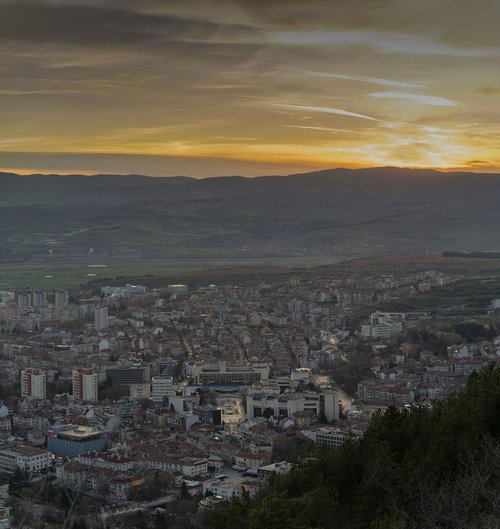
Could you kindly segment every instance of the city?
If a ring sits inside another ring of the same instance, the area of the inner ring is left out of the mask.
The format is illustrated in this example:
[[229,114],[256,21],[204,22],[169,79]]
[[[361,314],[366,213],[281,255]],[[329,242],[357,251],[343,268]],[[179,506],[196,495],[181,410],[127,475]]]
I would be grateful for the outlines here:
[[500,53],[500,0],[0,0],[0,529],[500,529]]
[[436,310],[399,312],[378,310],[382,303],[414,297],[451,286],[461,279],[433,270],[340,273],[334,276],[320,271],[304,279],[290,271],[287,281],[240,286],[229,284],[192,287],[186,284],[170,284],[150,289],[139,284],[107,285],[79,290],[1,292],[0,317],[2,356],[0,469],[4,478],[4,518],[25,514],[32,523],[37,516],[66,526],[81,517],[91,527],[117,520],[161,513],[182,526],[203,524],[204,515],[233,497],[257,496],[271,473],[285,474],[306,446],[340,447],[347,439],[362,438],[373,414],[394,407],[427,406],[464,389],[469,376],[492,363],[500,365],[500,340],[495,325],[499,299],[477,309],[475,323],[464,324],[459,314],[444,324]]

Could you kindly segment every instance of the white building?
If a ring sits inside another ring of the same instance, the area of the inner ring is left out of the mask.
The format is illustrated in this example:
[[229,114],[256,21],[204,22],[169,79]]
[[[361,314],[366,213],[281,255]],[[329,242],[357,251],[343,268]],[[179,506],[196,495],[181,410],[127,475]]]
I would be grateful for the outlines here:
[[173,295],[184,294],[188,292],[188,286],[183,284],[169,284],[171,285],[167,285],[167,293]]
[[149,383],[140,383],[136,384],[129,384],[130,394],[129,392],[130,399],[135,400],[149,399],[151,396],[151,387]]
[[414,321],[428,318],[431,316],[429,312],[388,312],[376,311],[369,316],[369,323],[373,325],[377,325],[383,322],[390,321],[400,322],[409,321]]
[[139,462],[138,465],[147,468],[164,471],[173,472],[180,472],[185,478],[193,478],[201,476],[208,472],[208,459],[186,458],[181,458],[170,456],[162,456],[152,455],[149,457]]
[[31,306],[31,294],[29,293],[19,293],[17,297],[18,305],[19,308],[22,309]]
[[108,311],[107,307],[95,308],[94,318],[95,330],[100,331],[106,329],[108,326]]
[[353,434],[341,430],[337,428],[329,427],[321,427],[315,430],[307,430],[303,432],[305,436],[309,438],[314,442],[316,446],[326,446],[336,448],[340,447],[349,436]]
[[402,324],[398,321],[386,320],[376,324],[361,324],[361,333],[364,338],[371,339],[388,339],[396,337],[401,333],[402,329]]
[[65,308],[67,307],[69,303],[69,299],[68,292],[66,291],[56,291],[55,294],[55,304],[56,308]]
[[39,369],[28,368],[21,371],[21,397],[30,397],[42,399],[46,399],[46,394],[47,374]]
[[491,301],[491,308],[496,309],[500,309],[500,298],[496,298]]
[[328,423],[339,419],[339,400],[336,392],[311,393],[297,393],[277,395],[273,394],[255,393],[249,393],[247,396],[247,415],[250,420],[256,417],[263,416],[265,411],[269,410],[271,415],[276,418],[291,418],[295,413],[309,410],[313,410],[318,418],[325,417]]
[[39,308],[47,304],[46,296],[46,293],[44,292],[34,292],[33,295],[33,307]]
[[163,403],[165,397],[173,395],[173,377],[162,376],[152,377],[151,387],[152,385],[152,398],[154,403]]
[[81,368],[72,371],[73,391],[73,395],[74,399],[85,401],[98,401],[98,374],[92,369],[87,369]]
[[254,382],[258,382],[269,379],[270,367],[265,363],[253,363],[245,365],[229,365],[224,361],[219,361],[216,363],[196,363],[193,368],[193,373],[197,384],[249,384]]
[[13,474],[17,468],[30,473],[38,473],[50,466],[52,461],[51,454],[46,450],[24,445],[10,446],[5,445],[0,448],[0,471]]
[[283,462],[278,462],[263,466],[258,468],[258,477],[261,481],[269,479],[270,475],[276,474],[281,475],[286,474],[291,471],[292,465],[285,461],[281,461]]
[[243,493],[246,492],[252,497],[256,496],[259,487],[257,483],[249,481],[231,480],[215,480],[213,481],[207,481],[203,482],[203,495],[210,493],[214,496],[218,496],[228,500],[242,497]]

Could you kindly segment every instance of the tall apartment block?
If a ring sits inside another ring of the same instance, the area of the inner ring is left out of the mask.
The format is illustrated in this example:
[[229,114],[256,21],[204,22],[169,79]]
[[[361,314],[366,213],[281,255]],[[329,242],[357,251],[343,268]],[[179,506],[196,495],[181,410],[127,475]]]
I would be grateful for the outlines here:
[[28,368],[21,371],[21,397],[30,397],[42,399],[46,399],[46,393],[47,377],[46,373],[38,369]]
[[164,397],[171,396],[173,395],[173,378],[166,376],[157,376],[152,378],[151,384],[152,388],[152,398],[154,403],[164,403]]
[[95,310],[94,317],[95,329],[96,331],[100,331],[106,329],[108,326],[108,311],[107,307],[102,307],[100,308],[96,308]]
[[86,401],[98,401],[98,375],[91,369],[80,368],[76,370],[73,370],[72,374],[73,390],[73,395],[74,399]]
[[66,291],[56,291],[55,294],[55,304],[56,308],[65,308],[67,307],[69,303],[69,299],[68,292]]

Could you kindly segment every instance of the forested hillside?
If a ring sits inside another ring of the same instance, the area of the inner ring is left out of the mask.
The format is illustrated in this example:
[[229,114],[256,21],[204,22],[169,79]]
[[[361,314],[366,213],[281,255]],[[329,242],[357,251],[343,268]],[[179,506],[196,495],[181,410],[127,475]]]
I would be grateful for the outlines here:
[[470,376],[466,390],[438,403],[432,408],[414,407],[400,410],[393,407],[374,417],[364,437],[360,441],[350,440],[337,450],[313,450],[302,458],[287,476],[274,478],[259,499],[233,500],[227,510],[218,514],[209,522],[215,529],[307,529],[311,528],[360,529],[499,529],[500,522],[500,368],[490,366],[486,371]]
[[7,262],[90,260],[157,258],[242,257],[347,257],[451,251],[484,251],[500,247],[498,197],[500,193],[499,175],[388,168],[358,169],[337,169],[283,177],[271,176],[255,178],[225,177],[200,180],[185,177],[169,178],[151,178],[136,175],[116,176],[41,175],[21,176],[0,172],[0,241],[3,251],[0,259]]

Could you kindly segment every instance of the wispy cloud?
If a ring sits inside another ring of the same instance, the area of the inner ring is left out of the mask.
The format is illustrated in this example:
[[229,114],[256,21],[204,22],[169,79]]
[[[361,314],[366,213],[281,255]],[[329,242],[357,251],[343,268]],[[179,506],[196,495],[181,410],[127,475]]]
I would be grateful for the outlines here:
[[[206,159],[192,165],[197,174],[232,174],[240,167],[249,167],[254,175],[271,161],[288,168],[292,165],[315,166],[400,164],[458,166],[467,160],[489,160],[496,165],[500,148],[500,105],[494,105],[500,93],[498,58],[500,54],[500,32],[495,31],[500,0],[448,0],[415,2],[398,0],[182,0],[0,0],[0,61],[3,81],[0,90],[0,151],[72,153],[76,160],[71,166],[69,154],[56,163],[39,155],[3,159],[5,167],[19,167],[23,160],[38,167],[86,169],[107,172],[184,171],[187,166],[171,164],[162,154]],[[134,166],[121,156],[79,157],[78,153],[139,153]],[[216,162],[222,173],[204,166],[210,160],[232,159],[233,163]],[[237,159],[252,160],[260,166],[234,165]]]
[[405,100],[417,102],[421,104],[433,106],[441,106],[448,107],[457,106],[458,102],[445,98],[441,97],[424,95],[420,94],[414,94],[395,92],[374,92],[369,95],[373,98],[383,98]]
[[311,130],[324,132],[347,133],[352,133],[356,131],[346,129],[342,129],[327,127],[316,126],[294,125],[281,125],[284,127],[289,128],[293,128]]
[[43,90],[30,90],[8,89],[0,90],[0,96],[16,96],[39,95],[44,95],[67,94],[72,94],[85,93],[81,90],[49,90],[51,89]]
[[405,82],[379,78],[362,76],[349,75],[332,73],[323,72],[307,71],[308,74],[317,76],[322,77],[339,79],[344,80],[348,80],[385,86],[397,88],[426,88],[426,84]]
[[323,30],[311,31],[303,30],[301,31],[287,31],[277,32],[271,35],[271,40],[277,43],[295,45],[310,45],[317,46],[340,45],[359,45],[370,46],[386,52],[402,54],[431,55],[440,55],[472,58],[490,56],[497,53],[495,49],[458,47],[443,43],[436,39],[419,36],[390,34],[385,32],[372,30],[333,30],[327,31]]
[[328,107],[312,106],[305,105],[285,104],[276,104],[273,106],[284,108],[288,108],[294,110],[299,110],[309,112],[317,112],[340,115],[350,117],[358,118],[373,121],[381,121],[378,119],[373,117],[358,113],[348,111],[341,109]]

